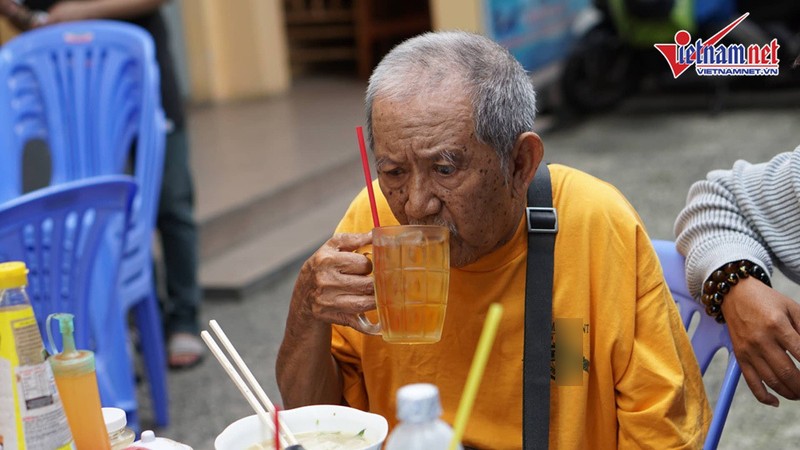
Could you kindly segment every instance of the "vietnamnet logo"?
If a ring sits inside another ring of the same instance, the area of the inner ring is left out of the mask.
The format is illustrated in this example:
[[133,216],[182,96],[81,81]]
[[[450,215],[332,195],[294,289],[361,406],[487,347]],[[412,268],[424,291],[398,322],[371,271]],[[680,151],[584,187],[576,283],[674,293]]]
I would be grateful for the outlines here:
[[675,35],[673,44],[654,44],[655,48],[665,57],[676,79],[694,64],[697,75],[708,76],[777,76],[779,72],[779,60],[777,56],[778,44],[776,39],[765,45],[752,44],[748,46],[741,44],[731,44],[727,45],[718,43],[750,14],[746,13],[709,38],[705,42],[698,38],[693,44],[691,34],[685,30],[678,31]]

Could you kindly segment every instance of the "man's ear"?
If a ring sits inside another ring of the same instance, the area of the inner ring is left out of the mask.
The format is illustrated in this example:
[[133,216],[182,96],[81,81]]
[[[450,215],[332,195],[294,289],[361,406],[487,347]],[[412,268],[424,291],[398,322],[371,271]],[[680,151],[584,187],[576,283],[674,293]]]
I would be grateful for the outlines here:
[[535,132],[525,132],[519,136],[515,144],[512,152],[511,165],[511,184],[514,191],[518,195],[526,196],[528,187],[532,180],[540,163],[543,159],[544,150],[541,138]]

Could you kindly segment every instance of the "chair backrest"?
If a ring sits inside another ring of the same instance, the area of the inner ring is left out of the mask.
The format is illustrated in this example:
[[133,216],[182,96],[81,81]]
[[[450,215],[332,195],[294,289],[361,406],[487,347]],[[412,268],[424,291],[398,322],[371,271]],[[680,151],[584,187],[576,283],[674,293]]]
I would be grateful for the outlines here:
[[[113,175],[86,179],[41,189],[0,205],[0,261],[24,260],[29,270],[28,292],[43,336],[46,315],[56,312],[69,312],[75,315],[76,342],[81,348],[95,349],[98,343],[97,326],[120,315],[114,309],[116,302],[106,301],[104,310],[88,305],[93,297],[92,286],[106,286],[106,298],[113,294],[117,273],[116,266],[99,271],[95,270],[98,250],[108,244],[107,228],[112,222],[125,223],[137,185],[132,178],[124,175]],[[117,247],[123,246],[124,236],[118,236]],[[90,317],[99,311],[107,317]],[[93,279],[102,275],[103,280]]]
[[678,305],[682,321],[687,331],[694,316],[699,316],[699,322],[691,338],[692,345],[701,370],[704,374],[716,352],[723,348],[727,350],[729,354],[728,364],[714,411],[710,428],[705,442],[704,449],[715,449],[719,441],[741,373],[735,357],[727,326],[718,323],[705,313],[703,305],[691,297],[686,283],[684,258],[677,250],[674,242],[663,240],[654,240],[653,244],[663,269],[665,279],[674,299]]
[[146,278],[144,285],[151,285],[151,245],[161,183],[165,137],[165,122],[160,100],[159,75],[152,38],[145,30],[127,23],[112,21],[79,21],[49,26],[21,34],[0,49],[0,130],[11,130],[0,135],[0,201],[12,199],[22,193],[22,162],[26,144],[37,138],[48,143],[52,165],[51,185],[93,176],[124,173],[133,147],[134,176],[139,187],[133,204],[120,279]]

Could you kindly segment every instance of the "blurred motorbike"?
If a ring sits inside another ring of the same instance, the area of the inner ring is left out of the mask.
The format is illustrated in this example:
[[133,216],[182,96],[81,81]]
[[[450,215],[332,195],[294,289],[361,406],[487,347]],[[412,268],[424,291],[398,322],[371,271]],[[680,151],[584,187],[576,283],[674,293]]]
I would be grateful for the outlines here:
[[751,14],[725,37],[721,43],[764,44],[777,37],[779,43],[780,73],[779,77],[734,77],[744,79],[734,80],[729,77],[701,77],[687,73],[680,82],[701,83],[723,93],[734,83],[750,84],[757,83],[773,85],[790,84],[798,85],[800,70],[789,69],[800,49],[800,0],[777,0],[770,2],[752,0],[708,0],[593,0],[592,6],[584,11],[575,22],[573,32],[580,36],[566,60],[561,78],[561,94],[566,105],[577,112],[592,113],[612,108],[628,95],[639,90],[643,80],[653,78],[666,85],[679,82],[671,73],[665,59],[653,46],[657,43],[673,43],[677,31],[686,30],[696,39],[705,39],[715,34],[740,15],[739,11],[747,11]]

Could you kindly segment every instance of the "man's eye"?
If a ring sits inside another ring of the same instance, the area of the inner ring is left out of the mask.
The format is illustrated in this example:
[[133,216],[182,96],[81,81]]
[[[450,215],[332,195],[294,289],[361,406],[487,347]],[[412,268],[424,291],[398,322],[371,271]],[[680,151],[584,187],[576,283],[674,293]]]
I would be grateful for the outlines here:
[[382,174],[389,176],[394,177],[402,175],[403,171],[399,168],[394,168],[392,169],[386,170],[382,170]]
[[449,165],[438,165],[438,164],[434,166],[434,170],[438,173],[442,175],[452,175],[456,170],[455,166]]

